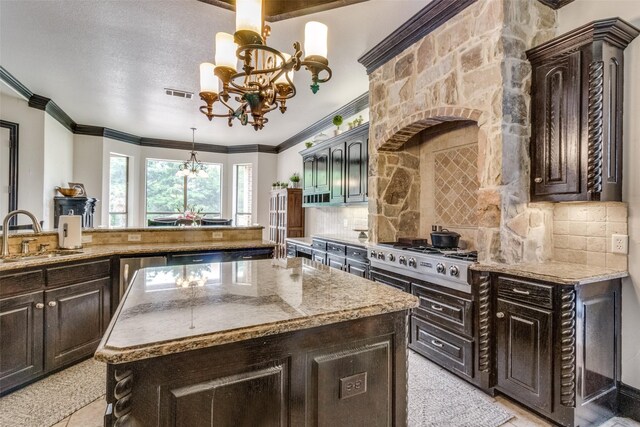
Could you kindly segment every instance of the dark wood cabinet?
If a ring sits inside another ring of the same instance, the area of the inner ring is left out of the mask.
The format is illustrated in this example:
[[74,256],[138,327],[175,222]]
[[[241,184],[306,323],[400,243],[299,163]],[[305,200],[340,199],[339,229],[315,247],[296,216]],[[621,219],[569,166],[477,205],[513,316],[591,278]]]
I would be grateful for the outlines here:
[[346,259],[343,257],[328,254],[326,258],[327,265],[330,267],[340,270],[345,271],[346,269]]
[[497,356],[496,360],[497,378],[497,386],[518,400],[522,400],[544,411],[550,411],[552,400],[552,311],[499,298],[496,307],[497,325],[496,336]]
[[330,173],[331,177],[330,188],[330,203],[345,203],[345,143],[340,143],[330,148]]
[[111,259],[98,259],[94,261],[77,262],[15,272],[0,273],[0,362],[0,394],[5,393],[33,380],[90,356],[96,349],[105,331],[111,316],[111,292],[113,280],[111,273]]
[[275,258],[281,258],[286,256],[286,239],[290,237],[304,237],[305,216],[304,209],[302,205],[302,198],[303,190],[298,188],[286,188],[288,189],[272,190],[270,195],[269,230],[269,240],[276,245],[275,250]]
[[365,278],[369,278],[369,267],[367,263],[357,261],[347,258],[346,261],[345,271],[351,274],[361,277]]
[[110,277],[100,279],[59,288],[45,292],[46,323],[45,334],[45,366],[47,371],[53,370],[90,355],[95,351],[107,327],[110,316],[110,292],[111,282]]
[[43,360],[43,327],[44,315],[43,292],[40,291],[2,299],[0,301],[0,394],[32,379],[42,374],[44,369]]
[[357,202],[363,202],[367,200],[368,176],[368,146],[366,142],[367,135],[362,135],[358,138],[347,141],[346,146],[346,203]]
[[410,292],[411,283],[409,279],[404,277],[373,268],[370,268],[370,280],[387,285],[406,292]]
[[301,152],[303,159],[303,193],[305,206],[342,205],[352,203],[361,203],[367,201],[368,159],[368,124],[365,124],[321,143]]
[[60,215],[68,215],[70,214],[82,216],[82,228],[93,228],[95,208],[98,201],[96,198],[78,197],[64,197],[56,196],[54,199],[54,227],[57,229]]
[[624,85],[623,50],[640,32],[637,28],[618,18],[595,21],[556,38],[526,52],[532,66],[532,82],[531,197],[532,201],[620,201],[622,196],[622,113]]

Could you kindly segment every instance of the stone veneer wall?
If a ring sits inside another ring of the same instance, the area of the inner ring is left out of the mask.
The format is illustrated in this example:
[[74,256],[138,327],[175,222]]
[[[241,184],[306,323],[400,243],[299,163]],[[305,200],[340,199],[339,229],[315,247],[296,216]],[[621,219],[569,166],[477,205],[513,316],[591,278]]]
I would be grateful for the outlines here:
[[369,226],[373,241],[391,240],[403,235],[413,235],[420,220],[417,197],[420,191],[419,179],[413,173],[420,169],[412,137],[425,128],[448,121],[473,120],[478,123],[478,178],[480,182],[477,243],[480,260],[509,262],[546,260],[552,256],[551,239],[552,205],[528,206],[529,180],[529,163],[528,148],[530,133],[529,115],[531,70],[524,53],[527,49],[551,39],[555,34],[556,15],[554,11],[535,0],[479,0],[444,25],[422,39],[370,74],[370,117]]

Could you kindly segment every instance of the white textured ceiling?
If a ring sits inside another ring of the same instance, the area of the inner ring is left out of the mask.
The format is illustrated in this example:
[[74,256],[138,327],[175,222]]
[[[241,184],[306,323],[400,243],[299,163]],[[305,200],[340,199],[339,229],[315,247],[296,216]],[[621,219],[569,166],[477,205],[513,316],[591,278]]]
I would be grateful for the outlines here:
[[[364,68],[357,59],[427,4],[430,0],[374,0],[324,12],[274,23],[268,45],[291,52],[293,41],[303,41],[305,22],[317,19],[329,26],[329,60],[335,76],[314,96],[309,89],[309,73],[302,69],[294,78],[299,94],[288,103],[289,109],[284,116],[277,111],[269,113],[270,122],[259,132],[236,123],[230,129],[224,119],[215,119],[211,124],[197,109],[202,102],[197,95],[199,88],[198,63],[213,60],[214,34],[219,31],[234,32],[234,13],[194,0],[167,1],[159,0],[94,0],[12,1],[0,0],[0,64],[35,93],[51,98],[78,123],[112,128],[145,137],[182,140],[191,140],[190,127],[197,126],[196,138],[198,142],[227,145],[258,144],[276,145],[368,90],[368,79]],[[169,97],[162,92],[165,87],[191,91],[196,94],[192,100]]]

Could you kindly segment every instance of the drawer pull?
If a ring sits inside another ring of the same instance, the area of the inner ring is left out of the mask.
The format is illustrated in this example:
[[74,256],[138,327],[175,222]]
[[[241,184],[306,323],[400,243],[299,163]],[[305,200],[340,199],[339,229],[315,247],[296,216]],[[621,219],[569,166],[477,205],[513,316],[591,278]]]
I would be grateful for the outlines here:
[[57,302],[55,301],[52,301],[48,302],[48,305],[51,307],[55,307],[57,304]]
[[254,257],[252,256],[242,256],[242,259],[251,259]]
[[497,314],[496,312],[496,317],[500,319],[504,318],[505,316],[503,312],[498,312]]
[[515,293],[523,295],[530,295],[530,292],[528,291],[524,291],[517,288],[513,288],[512,291]]
[[439,311],[439,312],[443,311],[443,307],[439,305],[435,304],[431,304],[431,309],[435,311]]
[[204,260],[202,259],[192,259],[192,262],[201,262]]
[[443,347],[443,343],[439,341],[435,340],[431,340],[431,344],[439,348],[442,348]]
[[352,255],[355,256],[359,256],[361,255],[357,252],[353,252]]
[[40,309],[44,308],[44,304],[42,303],[37,303],[35,306],[36,309]]

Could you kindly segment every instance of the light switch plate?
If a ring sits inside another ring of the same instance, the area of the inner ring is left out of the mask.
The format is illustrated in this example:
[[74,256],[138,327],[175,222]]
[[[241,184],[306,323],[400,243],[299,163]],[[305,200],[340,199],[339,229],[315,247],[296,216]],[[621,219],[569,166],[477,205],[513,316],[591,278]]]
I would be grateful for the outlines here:
[[611,243],[612,253],[624,254],[628,254],[628,235],[613,234],[611,237]]
[[140,242],[141,240],[141,234],[128,234],[128,241],[133,242]]
[[223,237],[223,232],[212,232],[211,236],[213,240],[214,239],[222,239]]
[[90,235],[83,235],[82,238],[82,243],[91,243],[92,241],[92,236]]

